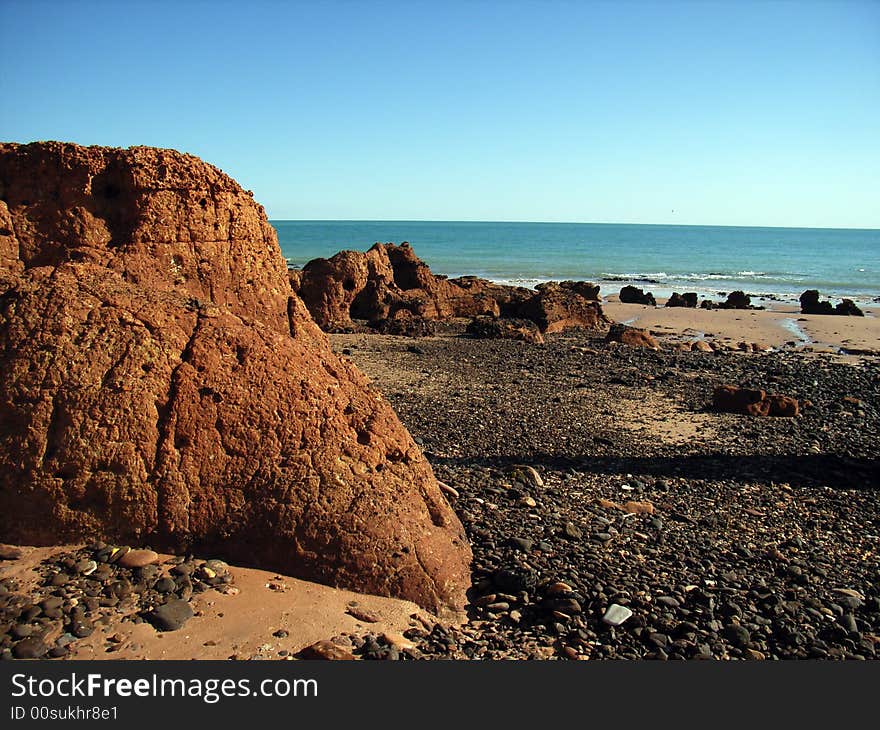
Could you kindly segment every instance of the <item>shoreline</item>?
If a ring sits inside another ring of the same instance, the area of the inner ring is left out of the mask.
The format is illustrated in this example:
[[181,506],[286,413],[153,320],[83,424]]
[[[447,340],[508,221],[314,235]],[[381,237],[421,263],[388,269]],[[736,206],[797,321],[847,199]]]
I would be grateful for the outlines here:
[[774,307],[763,310],[714,309],[710,310],[678,307],[666,308],[662,300],[658,300],[658,306],[620,303],[615,294],[602,301],[603,310],[612,320],[649,331],[658,338],[675,343],[699,340],[714,340],[729,344],[743,342],[754,342],[773,348],[803,349],[807,348],[857,354],[880,353],[880,308],[865,309],[865,317],[801,314],[798,306],[774,303]]
[[[696,292],[700,298],[715,302],[723,302],[730,291],[741,290],[751,297],[753,301],[768,308],[793,306],[799,309],[799,296],[806,290],[817,288],[823,298],[835,303],[848,298],[865,311],[872,309],[880,311],[880,292],[864,293],[829,292],[807,282],[791,291],[756,291],[748,282],[728,281],[716,287],[695,286],[693,282],[681,282],[673,280],[669,282],[659,282],[637,278],[616,278],[612,280],[579,275],[575,280],[588,282],[609,290],[632,286],[653,294],[658,302],[664,302],[674,293]],[[466,273],[458,271],[445,273],[431,266],[432,273],[450,279],[475,277],[502,286],[520,287],[534,290],[537,285],[565,280],[567,277],[499,277],[476,269]],[[291,257],[285,257],[288,270],[300,271],[311,259],[294,263]],[[601,294],[603,300],[617,298],[616,294]]]

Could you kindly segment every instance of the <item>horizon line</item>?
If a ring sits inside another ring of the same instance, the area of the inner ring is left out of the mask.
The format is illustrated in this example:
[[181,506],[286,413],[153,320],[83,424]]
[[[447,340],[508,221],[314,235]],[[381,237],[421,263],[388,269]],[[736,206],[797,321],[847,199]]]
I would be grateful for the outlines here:
[[603,221],[523,220],[426,219],[362,218],[282,218],[268,217],[268,221],[304,223],[474,223],[497,224],[602,225],[613,226],[662,226],[716,228],[761,228],[803,230],[846,230],[880,232],[880,227],[838,226],[750,225],[730,224],[652,223],[613,222]]

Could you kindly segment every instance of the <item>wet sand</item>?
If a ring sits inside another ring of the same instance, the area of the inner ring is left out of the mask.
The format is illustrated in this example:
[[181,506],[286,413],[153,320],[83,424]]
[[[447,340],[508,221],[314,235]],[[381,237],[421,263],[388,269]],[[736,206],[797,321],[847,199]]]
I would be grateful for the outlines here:
[[678,341],[702,339],[719,341],[727,343],[754,342],[777,348],[785,346],[808,344],[812,347],[880,352],[880,310],[865,310],[866,317],[856,317],[821,315],[802,315],[796,305],[775,303],[773,309],[761,310],[710,310],[661,306],[653,307],[642,305],[620,303],[615,295],[603,304],[603,309],[612,320],[649,330],[658,337]]

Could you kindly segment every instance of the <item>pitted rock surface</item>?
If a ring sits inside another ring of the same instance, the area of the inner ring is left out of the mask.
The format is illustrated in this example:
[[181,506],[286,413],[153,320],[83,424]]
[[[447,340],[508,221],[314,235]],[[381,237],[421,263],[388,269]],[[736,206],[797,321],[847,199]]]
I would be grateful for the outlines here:
[[429,464],[388,404],[353,365],[337,358],[294,291],[274,233],[261,207],[226,174],[190,155],[148,148],[114,149],[54,143],[0,144],[0,416],[0,541],[45,545],[95,538],[181,550],[198,546],[243,562],[352,589],[409,599],[435,611],[461,608],[469,581],[470,551],[458,520],[441,493]]

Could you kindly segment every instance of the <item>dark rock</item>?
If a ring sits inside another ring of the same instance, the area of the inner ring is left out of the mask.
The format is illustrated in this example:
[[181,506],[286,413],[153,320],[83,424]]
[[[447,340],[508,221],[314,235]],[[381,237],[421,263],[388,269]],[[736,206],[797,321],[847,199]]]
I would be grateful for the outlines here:
[[752,309],[750,296],[741,291],[737,290],[729,293],[725,301],[717,304],[717,308],[722,309]]
[[405,309],[400,309],[393,316],[376,321],[370,325],[375,331],[381,334],[410,337],[427,337],[435,334],[435,326],[433,321],[422,316],[416,315]]
[[144,616],[157,630],[164,631],[174,631],[179,629],[194,615],[192,609],[186,601],[174,599],[158,607]]
[[17,659],[34,659],[42,657],[47,651],[47,647],[39,637],[30,637],[17,642],[12,648],[12,655]]
[[542,344],[544,339],[537,325],[532,320],[513,318],[506,318],[502,319],[489,317],[479,317],[471,320],[465,332],[473,337],[485,339],[510,339]]
[[843,299],[836,307],[832,305],[830,301],[820,301],[820,295],[818,290],[806,290],[800,295],[801,314],[828,315],[857,316],[865,316],[860,308],[856,306],[852,300],[848,299]]
[[69,628],[70,633],[79,638],[84,638],[90,636],[94,631],[94,626],[90,620],[82,619],[73,622]]
[[698,296],[696,292],[689,292],[682,295],[674,291],[665,304],[666,307],[682,307],[697,308]]
[[732,645],[743,649],[748,648],[751,642],[751,636],[749,631],[741,625],[737,624],[730,624],[724,628],[723,635]]
[[177,585],[173,579],[169,577],[164,577],[155,582],[154,589],[160,593],[171,593],[177,590]]
[[21,639],[26,638],[32,635],[33,631],[33,627],[28,624],[17,624],[12,627],[10,634],[17,639]]
[[531,552],[534,543],[531,539],[516,537],[509,538],[510,545],[516,549],[527,553]]
[[41,600],[40,605],[44,611],[49,610],[60,608],[63,604],[63,599],[59,596],[51,596]]
[[656,306],[656,302],[652,292],[645,293],[642,289],[627,285],[620,290],[619,297],[620,302]]

